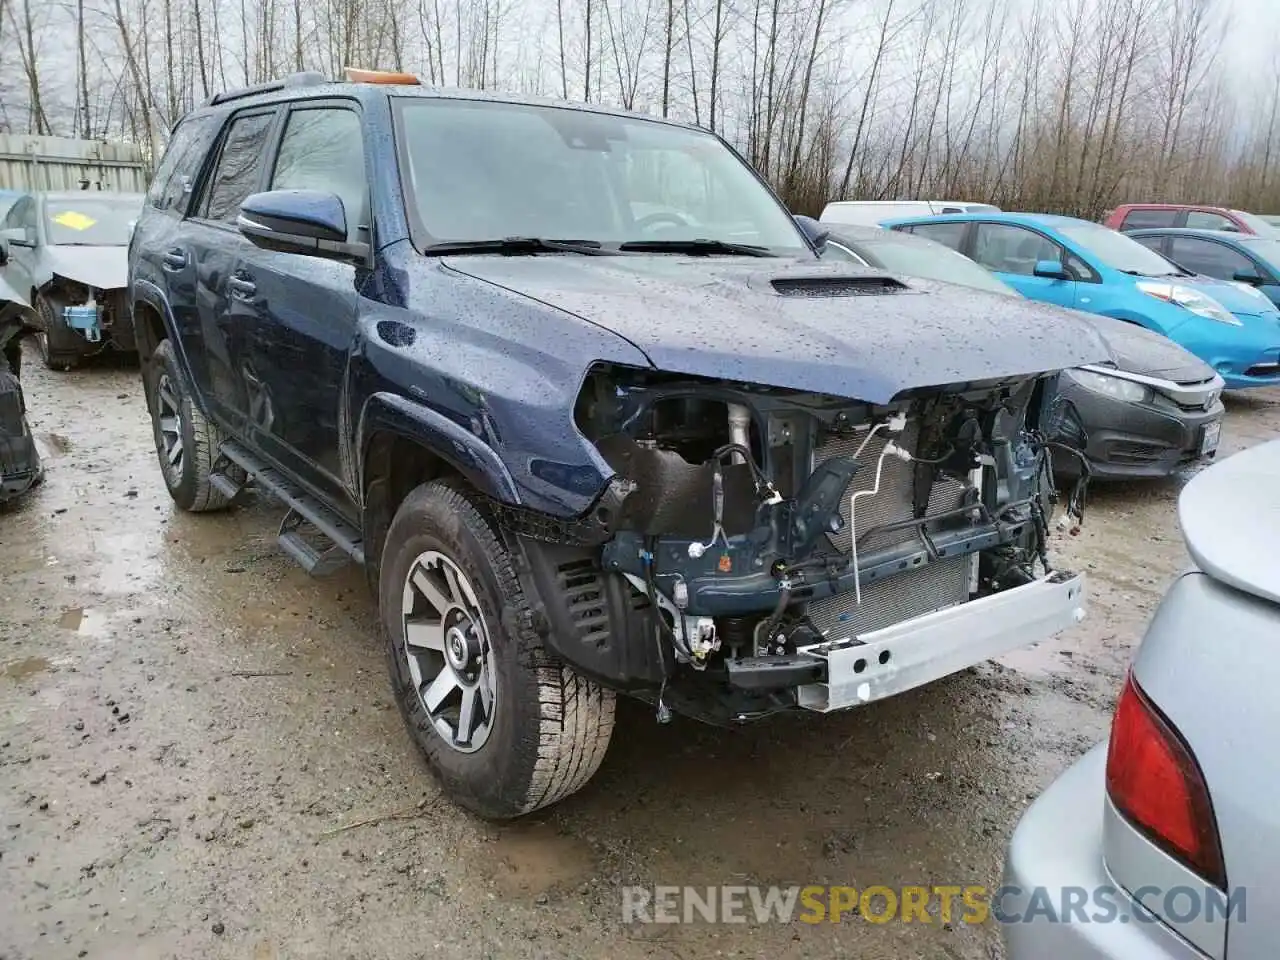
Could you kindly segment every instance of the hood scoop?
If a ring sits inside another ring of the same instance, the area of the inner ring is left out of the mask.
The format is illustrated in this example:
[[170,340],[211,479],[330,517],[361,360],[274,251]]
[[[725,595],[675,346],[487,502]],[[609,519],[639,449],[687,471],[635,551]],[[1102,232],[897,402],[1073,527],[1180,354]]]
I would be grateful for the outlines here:
[[888,295],[908,292],[910,288],[898,280],[887,276],[822,276],[816,277],[786,277],[773,279],[770,284],[779,295],[787,297],[843,297]]

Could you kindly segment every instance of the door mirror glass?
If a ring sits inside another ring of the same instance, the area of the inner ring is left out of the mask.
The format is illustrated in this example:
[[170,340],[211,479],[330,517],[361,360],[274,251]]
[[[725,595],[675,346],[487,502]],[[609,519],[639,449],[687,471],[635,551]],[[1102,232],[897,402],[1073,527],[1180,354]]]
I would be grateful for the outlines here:
[[820,254],[824,251],[830,232],[816,220],[810,217],[802,215],[796,215],[794,219],[801,230]]
[[1061,262],[1050,260],[1040,260],[1035,263],[1033,275],[1037,277],[1058,280],[1070,280],[1071,276]]
[[367,253],[367,245],[348,243],[347,220],[342,200],[334,194],[310,190],[276,190],[251,195],[241,202],[237,225],[241,233],[258,246],[279,251],[331,257],[361,257]]

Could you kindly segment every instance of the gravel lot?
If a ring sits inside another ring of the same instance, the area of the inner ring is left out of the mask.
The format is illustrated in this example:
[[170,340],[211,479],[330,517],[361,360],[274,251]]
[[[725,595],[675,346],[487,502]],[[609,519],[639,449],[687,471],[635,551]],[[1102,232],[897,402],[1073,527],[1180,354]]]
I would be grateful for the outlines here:
[[[680,720],[660,728],[646,707],[627,705],[601,772],[583,793],[518,825],[498,827],[475,820],[446,802],[419,760],[390,698],[372,604],[358,570],[312,581],[273,546],[281,510],[265,499],[213,517],[176,513],[160,481],[137,369],[110,360],[67,374],[49,374],[29,350],[26,364],[31,423],[47,459],[45,485],[0,520],[0,958],[287,958],[550,957],[561,958],[848,957],[993,958],[1002,954],[995,926],[872,924],[854,916],[839,924],[623,926],[620,888],[627,884],[994,884],[1008,835],[1029,798],[1105,732],[1130,648],[1168,581],[1187,562],[1173,508],[1181,481],[1094,487],[1082,535],[1057,545],[1059,562],[1090,573],[1090,618],[1053,641],[889,702],[829,718],[799,715],[727,732]],[[1280,390],[1229,397],[1221,456],[1280,433]]]

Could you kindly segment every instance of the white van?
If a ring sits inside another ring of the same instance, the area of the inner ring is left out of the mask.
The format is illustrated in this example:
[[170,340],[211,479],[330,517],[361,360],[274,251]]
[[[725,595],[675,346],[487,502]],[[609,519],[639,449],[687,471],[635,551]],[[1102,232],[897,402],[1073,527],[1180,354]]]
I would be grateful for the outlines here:
[[826,225],[854,225],[877,226],[883,221],[909,217],[957,213],[984,212],[999,212],[999,208],[989,204],[961,201],[934,200],[896,201],[841,201],[828,203],[821,214],[820,222]]

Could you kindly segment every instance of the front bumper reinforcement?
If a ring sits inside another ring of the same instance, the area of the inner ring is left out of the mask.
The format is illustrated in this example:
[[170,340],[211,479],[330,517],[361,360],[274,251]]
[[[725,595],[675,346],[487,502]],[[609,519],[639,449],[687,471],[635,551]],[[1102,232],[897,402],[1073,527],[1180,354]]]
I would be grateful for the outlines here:
[[1045,639],[1085,618],[1085,580],[1083,575],[1060,570],[1036,581],[849,639],[836,638],[802,648],[797,652],[826,662],[827,682],[798,686],[798,706],[818,712],[830,712],[883,699],[926,684],[992,658]]

